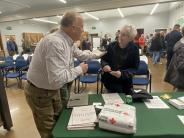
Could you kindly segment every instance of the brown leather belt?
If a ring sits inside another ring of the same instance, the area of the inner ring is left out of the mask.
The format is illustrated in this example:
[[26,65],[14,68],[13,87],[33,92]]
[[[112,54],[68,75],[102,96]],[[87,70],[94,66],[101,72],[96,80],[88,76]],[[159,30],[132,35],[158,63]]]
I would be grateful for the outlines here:
[[36,86],[28,80],[27,81],[30,85],[31,86],[36,88],[41,89],[45,91],[54,91],[52,92],[57,91],[59,90],[52,90],[41,88],[40,88]]
[[38,88],[37,86],[36,86],[28,80],[26,81],[32,86]]

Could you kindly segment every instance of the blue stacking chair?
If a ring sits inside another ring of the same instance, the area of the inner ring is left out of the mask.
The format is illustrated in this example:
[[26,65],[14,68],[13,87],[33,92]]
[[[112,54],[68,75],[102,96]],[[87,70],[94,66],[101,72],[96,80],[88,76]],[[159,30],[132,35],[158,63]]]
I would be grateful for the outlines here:
[[28,65],[27,61],[23,60],[25,59],[19,58],[15,60],[17,61],[15,63],[14,67],[15,65],[15,70],[14,71],[6,70],[5,74],[6,82],[6,87],[8,87],[8,78],[16,78],[18,83],[18,86],[21,86],[19,85],[20,83],[20,77],[24,74],[21,73],[21,69],[27,67]]
[[22,80],[27,80],[27,73],[29,66],[29,65],[26,66],[21,68],[20,71],[20,78],[19,76],[20,84],[20,88],[22,88]]
[[151,94],[151,86],[152,76],[150,71],[149,70],[148,66],[145,61],[140,61],[140,63],[138,69],[135,73],[133,79],[133,85],[146,86],[146,91],[148,88],[149,85],[149,91]]
[[89,83],[95,83],[96,81],[97,85],[97,93],[98,95],[99,80],[101,68],[101,66],[99,62],[100,61],[94,60],[89,61],[85,62],[88,64],[88,69],[87,73],[81,76],[79,76],[78,81],[78,94],[80,90],[80,82],[83,84],[85,84],[85,86],[83,90],[86,88],[88,82]]
[[0,56],[0,61],[3,62],[4,62],[4,63],[1,63],[0,65],[0,69],[2,72],[3,73],[5,65],[5,60],[5,57],[3,56],[4,57]]
[[13,57],[12,56],[8,56],[6,57],[5,58],[5,69],[13,69],[15,67]]
[[5,71],[8,70],[14,70],[15,65],[14,64],[13,57],[11,56],[6,56],[8,57],[4,57],[4,59],[5,63],[0,66],[1,71],[2,69],[3,77],[5,76]]

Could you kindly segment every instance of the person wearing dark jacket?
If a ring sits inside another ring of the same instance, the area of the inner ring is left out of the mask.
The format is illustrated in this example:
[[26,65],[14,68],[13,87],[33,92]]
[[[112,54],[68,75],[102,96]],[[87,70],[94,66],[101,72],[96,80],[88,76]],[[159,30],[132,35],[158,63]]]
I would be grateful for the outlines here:
[[151,50],[153,54],[152,61],[153,59],[153,64],[157,64],[160,57],[160,52],[162,48],[162,44],[160,36],[160,33],[156,33],[152,40],[150,50]]
[[13,37],[9,37],[11,38],[7,41],[7,47],[8,53],[11,57],[12,56],[16,54],[18,54],[18,48],[16,43]]
[[182,31],[183,37],[175,44],[173,52],[173,56],[169,66],[165,77],[165,81],[173,85],[175,89],[175,91],[177,91],[184,92],[184,28],[183,26]]
[[84,50],[88,50],[92,51],[91,44],[88,40],[89,39],[84,39],[81,43],[81,49]]
[[180,32],[180,25],[178,24],[176,24],[173,29],[173,31],[172,31],[166,35],[165,39],[166,43],[167,55],[167,69],[169,65],[173,55],[173,48],[177,41],[178,42],[182,37],[182,36]]
[[136,34],[136,30],[131,26],[125,25],[121,30],[118,41],[113,42],[109,44],[107,51],[107,53],[102,57],[101,62],[103,72],[102,77],[102,81],[108,92],[117,92],[121,93],[122,92],[126,94],[131,94],[133,86],[132,83],[132,75],[137,68],[138,68],[140,60],[138,47],[135,45],[133,41]]

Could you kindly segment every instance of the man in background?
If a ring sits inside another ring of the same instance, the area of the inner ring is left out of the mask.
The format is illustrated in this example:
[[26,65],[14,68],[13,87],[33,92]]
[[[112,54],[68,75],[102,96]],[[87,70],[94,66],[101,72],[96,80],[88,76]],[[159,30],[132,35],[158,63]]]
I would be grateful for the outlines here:
[[7,42],[7,48],[9,56],[14,56],[12,55],[18,54],[18,48],[16,43],[13,37],[11,36],[9,40]]
[[169,65],[173,55],[173,50],[174,46],[176,43],[177,42],[182,38],[182,36],[180,32],[180,26],[179,24],[175,24],[173,30],[169,33],[166,35],[165,40],[166,44],[167,56],[167,64],[166,66],[168,70]]

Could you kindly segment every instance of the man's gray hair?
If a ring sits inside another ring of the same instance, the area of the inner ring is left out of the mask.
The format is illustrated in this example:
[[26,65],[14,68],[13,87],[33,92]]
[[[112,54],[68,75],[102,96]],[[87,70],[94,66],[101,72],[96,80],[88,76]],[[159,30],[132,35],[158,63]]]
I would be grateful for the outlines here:
[[173,28],[173,30],[177,30],[180,29],[180,24],[175,24]]
[[126,25],[121,29],[123,29],[127,32],[125,32],[127,36],[128,36],[130,40],[134,40],[135,36],[137,35],[137,31],[134,26],[130,25]]
[[72,26],[75,22],[77,18],[78,15],[79,17],[79,13],[78,13],[71,11],[70,12],[66,12],[63,16],[60,23],[61,27],[63,27],[63,28]]

